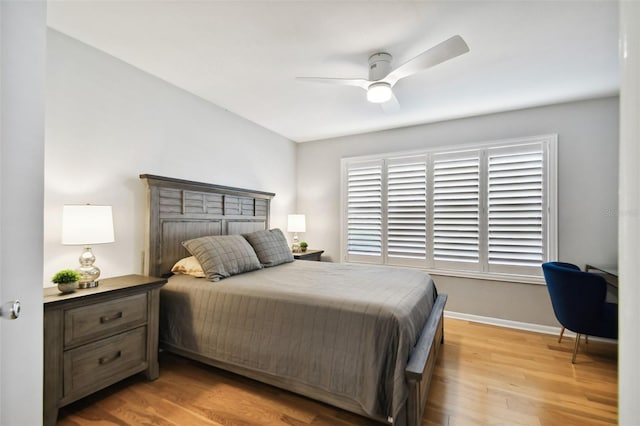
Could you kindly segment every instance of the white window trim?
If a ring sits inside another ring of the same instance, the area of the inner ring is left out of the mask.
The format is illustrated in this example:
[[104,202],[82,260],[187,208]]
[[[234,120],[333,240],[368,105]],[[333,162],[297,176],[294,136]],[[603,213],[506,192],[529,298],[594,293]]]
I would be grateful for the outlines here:
[[[346,240],[347,236],[346,217],[347,193],[345,189],[345,181],[349,162],[376,161],[423,155],[431,157],[435,154],[452,152],[456,151],[481,150],[506,146],[524,145],[534,143],[546,143],[548,151],[547,156],[547,181],[545,187],[547,191],[547,208],[546,217],[548,221],[547,234],[547,260],[557,259],[558,247],[558,234],[557,226],[558,216],[557,205],[558,201],[557,194],[557,154],[558,134],[544,134],[532,136],[450,146],[440,146],[419,150],[415,150],[354,157],[346,157],[341,159],[341,171],[340,242],[340,256],[341,262],[347,262],[347,253]],[[479,271],[452,270],[447,268],[436,268],[429,262],[423,266],[407,265],[435,275],[453,276],[495,281],[535,284],[545,285],[544,277],[540,276],[521,274]],[[383,255],[380,261],[376,261],[377,265],[386,262],[386,244],[383,244]],[[433,238],[429,230],[428,237]],[[430,224],[432,218],[428,218]],[[384,195],[386,199],[386,190]]]

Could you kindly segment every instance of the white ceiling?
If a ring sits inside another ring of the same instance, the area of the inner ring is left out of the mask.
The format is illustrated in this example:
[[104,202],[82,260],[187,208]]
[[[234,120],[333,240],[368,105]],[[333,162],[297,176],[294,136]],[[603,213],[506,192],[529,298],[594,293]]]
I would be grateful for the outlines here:
[[[175,1],[49,0],[48,25],[294,141],[301,142],[506,110],[614,94],[619,90],[618,45],[618,6],[616,1],[352,1]],[[455,34],[463,36],[471,52],[398,82],[394,89],[402,110],[393,114],[384,114],[378,105],[368,103],[363,89],[296,81],[295,76],[306,76],[367,78],[367,59],[373,52],[386,51],[393,55],[392,67],[399,65]]]

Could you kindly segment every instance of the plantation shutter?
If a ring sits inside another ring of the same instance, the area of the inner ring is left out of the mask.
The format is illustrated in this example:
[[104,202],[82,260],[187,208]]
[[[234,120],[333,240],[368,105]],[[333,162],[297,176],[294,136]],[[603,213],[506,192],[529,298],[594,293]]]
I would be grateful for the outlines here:
[[422,268],[432,272],[471,277],[478,277],[509,281],[526,280],[540,282],[542,262],[557,258],[557,226],[556,135],[544,135],[486,144],[453,148],[442,148],[406,153],[345,159],[341,160],[342,168],[342,260],[349,262],[379,263]]
[[387,167],[387,249],[388,263],[399,264],[410,264],[421,260],[423,265],[427,255],[427,242],[426,238],[427,228],[427,169],[425,156],[420,156],[395,160],[389,160]]
[[383,165],[382,161],[353,163],[347,165],[347,195],[346,199],[347,211],[347,260],[352,260],[377,263],[382,261],[382,210],[382,177]]
[[433,248],[435,267],[450,267],[454,264],[457,269],[469,269],[478,270],[480,257],[479,247],[480,229],[480,159],[478,151],[434,155],[433,166]]
[[490,270],[515,272],[524,267],[539,269],[545,258],[545,211],[546,207],[544,190],[545,174],[544,153],[542,144],[533,144],[516,147],[488,149],[488,261]]

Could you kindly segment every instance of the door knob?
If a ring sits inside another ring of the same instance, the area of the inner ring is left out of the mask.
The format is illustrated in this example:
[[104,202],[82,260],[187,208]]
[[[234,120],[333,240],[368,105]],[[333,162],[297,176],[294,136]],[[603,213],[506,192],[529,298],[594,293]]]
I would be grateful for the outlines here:
[[19,299],[14,301],[10,301],[0,306],[0,317],[13,320],[19,318],[21,307]]

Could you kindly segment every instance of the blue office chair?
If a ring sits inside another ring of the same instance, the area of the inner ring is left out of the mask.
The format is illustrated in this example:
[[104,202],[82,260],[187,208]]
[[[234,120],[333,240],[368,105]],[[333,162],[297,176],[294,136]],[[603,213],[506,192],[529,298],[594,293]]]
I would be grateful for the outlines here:
[[579,267],[568,263],[560,262],[550,262],[542,264],[543,270],[554,312],[561,325],[577,334],[571,363],[575,363],[581,335],[617,339],[618,335],[618,304],[606,302],[607,283],[602,276],[581,271]]

